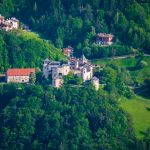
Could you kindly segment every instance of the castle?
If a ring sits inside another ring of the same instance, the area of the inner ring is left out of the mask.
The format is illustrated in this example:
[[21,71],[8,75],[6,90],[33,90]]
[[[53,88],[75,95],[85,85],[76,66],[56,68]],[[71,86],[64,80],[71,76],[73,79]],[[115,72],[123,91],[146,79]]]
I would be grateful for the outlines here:
[[[88,61],[83,54],[81,58],[70,57],[67,63],[68,64],[62,64],[58,61],[50,61],[49,59],[45,59],[44,61],[43,68],[43,73],[46,78],[48,78],[48,76],[51,76],[52,78],[52,86],[55,87],[59,88],[63,83],[63,76],[68,75],[71,71],[74,75],[82,77],[83,81],[84,82],[85,82],[92,79],[93,77],[93,65],[90,63]],[[92,83],[95,84],[95,83],[97,84],[97,82],[95,82],[95,80],[93,80],[94,82]],[[94,85],[97,87],[99,85]],[[98,83],[99,81],[97,79]]]

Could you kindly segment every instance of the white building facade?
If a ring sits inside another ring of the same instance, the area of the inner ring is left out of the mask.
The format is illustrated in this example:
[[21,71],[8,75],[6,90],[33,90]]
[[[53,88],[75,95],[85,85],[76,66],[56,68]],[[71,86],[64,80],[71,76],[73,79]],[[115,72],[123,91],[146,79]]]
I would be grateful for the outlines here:
[[8,31],[16,29],[20,28],[19,27],[19,20],[17,20],[17,19],[13,17],[9,19],[6,19],[5,21],[5,17],[4,17],[0,15],[0,29],[4,29],[4,30]]
[[93,76],[93,67],[88,61],[83,54],[82,56],[79,60],[79,58],[71,57],[67,64],[62,64],[61,66],[60,62],[52,61],[51,61],[48,59],[44,60],[43,69],[43,74],[47,79],[50,74],[52,77],[52,86],[54,87],[58,87],[62,85],[63,83],[63,76],[65,76],[69,74],[69,72],[72,72],[74,75],[81,76],[84,82],[88,81],[86,80],[91,80]]
[[6,77],[7,83],[11,82],[12,83],[28,83],[30,80],[30,75],[33,73],[35,73],[35,68],[26,68],[24,69],[8,69],[6,73]]

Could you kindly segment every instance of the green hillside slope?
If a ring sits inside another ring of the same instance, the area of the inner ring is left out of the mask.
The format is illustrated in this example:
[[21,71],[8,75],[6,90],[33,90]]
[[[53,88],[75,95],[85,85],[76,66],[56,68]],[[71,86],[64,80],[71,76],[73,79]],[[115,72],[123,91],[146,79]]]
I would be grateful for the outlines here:
[[60,49],[56,49],[51,43],[46,41],[42,39],[36,34],[32,32],[20,30],[10,32],[0,31],[0,72],[2,72],[11,67],[20,67],[18,68],[25,67],[41,67],[43,59],[47,58],[54,59],[58,59],[56,60],[63,59],[63,57],[64,57]]

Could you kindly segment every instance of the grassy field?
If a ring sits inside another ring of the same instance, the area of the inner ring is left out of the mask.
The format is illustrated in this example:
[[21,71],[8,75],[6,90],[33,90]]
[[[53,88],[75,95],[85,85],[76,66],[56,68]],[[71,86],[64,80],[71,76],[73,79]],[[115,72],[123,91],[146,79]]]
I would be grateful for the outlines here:
[[130,100],[124,99],[123,98],[120,102],[120,105],[125,111],[129,113],[132,119],[133,125],[133,127],[135,131],[135,133],[138,139],[142,139],[144,136],[143,132],[144,133],[149,127],[150,129],[150,100],[142,98],[143,97],[136,96],[136,97]]
[[[124,67],[129,71],[131,76],[133,80],[139,83],[143,83],[146,78],[150,77],[150,57],[144,57],[144,62],[145,60],[148,64],[148,66],[147,66],[142,69],[134,69],[134,67],[135,67],[137,63],[137,59],[135,58],[118,59],[101,59],[98,61],[93,61],[94,64],[98,64],[103,66],[111,64],[113,64],[120,67]],[[133,71],[132,69],[133,67]]]

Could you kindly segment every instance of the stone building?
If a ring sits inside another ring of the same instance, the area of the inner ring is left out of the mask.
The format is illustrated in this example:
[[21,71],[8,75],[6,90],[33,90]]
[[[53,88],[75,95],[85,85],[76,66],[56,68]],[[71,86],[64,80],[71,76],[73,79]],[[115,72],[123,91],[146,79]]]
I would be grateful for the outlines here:
[[45,59],[44,61],[43,68],[43,74],[45,78],[48,78],[48,76],[52,76],[52,86],[54,87],[58,87],[62,85],[63,83],[63,76],[68,75],[70,71],[70,66],[67,64],[63,64],[61,65],[59,61],[50,61],[49,59]]
[[70,70],[70,66],[66,64],[65,64],[61,65],[62,66],[52,68],[52,79],[56,77],[61,77],[69,74]]
[[96,44],[103,45],[104,46],[108,46],[112,45],[113,41],[113,37],[114,37],[112,34],[100,33],[96,35]]
[[85,64],[82,69],[82,78],[84,82],[88,80],[91,80],[93,76],[93,69],[92,65],[88,64]]
[[30,79],[30,75],[33,73],[35,73],[35,68],[27,68],[25,69],[8,69],[6,73],[6,78],[8,84],[10,82],[15,83],[28,83]]
[[96,90],[100,89],[99,88],[99,79],[97,77],[93,77],[92,80],[93,85],[94,85]]
[[5,19],[7,20],[4,19],[6,18],[0,15],[0,29],[2,29],[8,31],[16,29],[20,28],[19,27],[19,20],[17,20],[17,19],[13,17],[9,19]]
[[73,55],[73,53],[74,49],[72,47],[68,46],[67,48],[63,48],[62,50],[65,56],[70,57],[74,56]]
[[59,77],[55,78],[52,80],[52,86],[58,88],[62,86],[63,84],[63,79]]
[[56,68],[60,66],[60,62],[58,61],[50,61],[49,59],[45,59],[44,61],[43,68],[43,73],[46,78],[48,78],[48,76],[52,74],[52,69],[55,68]]
[[19,20],[17,20],[17,19],[13,17],[5,21],[6,24],[11,25],[12,29],[18,29],[19,27]]
[[86,59],[84,55],[82,55],[81,58],[79,58],[71,57],[68,62],[68,63],[70,66],[71,70],[81,70],[85,64],[89,64],[87,59]]

